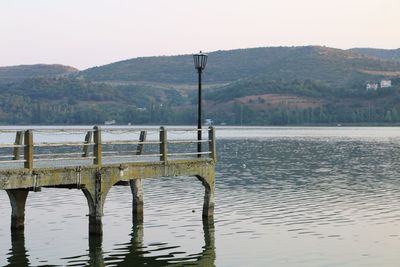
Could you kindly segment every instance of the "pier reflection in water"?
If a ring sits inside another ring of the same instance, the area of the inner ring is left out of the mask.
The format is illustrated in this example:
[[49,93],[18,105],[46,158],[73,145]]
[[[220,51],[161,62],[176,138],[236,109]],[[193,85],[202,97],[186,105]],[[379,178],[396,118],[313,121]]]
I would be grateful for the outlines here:
[[[189,256],[180,258],[172,254],[159,256],[151,256],[147,255],[149,252],[143,241],[144,235],[144,228],[143,224],[134,224],[132,228],[131,238],[129,243],[125,244],[125,248],[121,251],[110,252],[112,255],[106,257],[103,251],[103,240],[102,236],[90,235],[88,245],[89,245],[88,252],[89,259],[85,262],[80,260],[72,260],[65,265],[92,266],[106,266],[111,264],[114,266],[180,266],[215,266],[215,260],[216,256],[215,249],[214,224],[214,220],[203,220],[204,242],[204,246],[198,248],[201,252]],[[19,267],[30,266],[28,255],[25,245],[25,237],[23,231],[13,231],[11,237],[11,248],[7,256],[7,266],[12,266]]]
[[25,239],[24,232],[22,231],[12,231],[11,236],[11,248],[8,254],[7,255],[8,265],[6,266],[19,266],[23,267],[25,266],[29,266],[29,261],[27,251],[25,245]]

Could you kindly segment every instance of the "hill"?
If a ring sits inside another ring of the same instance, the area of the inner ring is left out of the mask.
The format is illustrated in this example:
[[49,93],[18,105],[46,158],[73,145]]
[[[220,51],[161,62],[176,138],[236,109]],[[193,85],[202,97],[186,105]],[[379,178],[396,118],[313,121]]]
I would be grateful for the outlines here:
[[[389,62],[350,51],[316,46],[308,46],[306,47],[275,47],[242,49],[227,51],[218,51],[209,53],[209,59],[204,74],[206,83],[210,84],[221,83],[228,83],[242,79],[255,78],[261,78],[271,80],[320,80],[334,87],[357,81],[363,81],[380,76],[382,72],[391,73],[400,71],[400,63],[394,62]],[[80,77],[88,80],[101,81],[109,81],[154,82],[174,84],[194,84],[197,78],[194,68],[191,55],[152,57],[131,59],[103,66],[88,69],[79,73]]]
[[9,82],[21,80],[30,78],[45,77],[56,77],[63,76],[78,72],[78,70],[74,68],[69,66],[59,65],[54,65],[38,64],[36,65],[23,65],[4,67],[0,67],[0,82]]
[[[204,76],[204,117],[213,119],[217,123],[253,125],[273,125],[327,123],[400,123],[400,62],[390,61],[353,51],[316,46],[305,47],[277,47],[244,49],[211,52]],[[100,124],[107,120],[115,120],[121,124],[194,124],[197,115],[196,110],[197,98],[196,81],[197,77],[190,54],[179,56],[136,58],[78,72],[75,68],[58,65],[41,65],[6,67],[0,68],[0,124]],[[364,87],[367,81],[378,82],[382,79],[391,79],[393,87],[369,91]]]
[[354,48],[349,50],[349,51],[373,57],[378,58],[385,60],[397,62],[400,62],[400,49],[384,49],[366,48]]

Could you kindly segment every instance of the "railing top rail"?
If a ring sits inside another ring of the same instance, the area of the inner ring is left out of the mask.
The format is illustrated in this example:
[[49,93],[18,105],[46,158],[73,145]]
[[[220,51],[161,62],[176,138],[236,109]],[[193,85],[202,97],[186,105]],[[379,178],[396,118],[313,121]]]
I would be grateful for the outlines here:
[[24,131],[27,129],[0,129],[0,133],[14,133],[20,131]]
[[[202,129],[198,129],[194,127],[177,128],[173,126],[169,127],[164,127],[162,130],[158,127],[148,127],[144,128],[135,126],[129,127],[124,126],[122,127],[112,127],[105,125],[107,126],[99,126],[103,132],[119,132],[123,131],[132,132],[137,132],[144,131],[153,132],[151,131],[157,132],[161,130],[174,131],[196,132],[201,131],[208,131],[210,127],[203,127]],[[30,130],[34,132],[41,133],[71,133],[78,132],[82,133],[93,132],[96,130],[92,127],[78,128],[45,128],[39,127],[41,128],[29,127],[24,128],[6,128],[0,129],[0,133],[14,133],[18,131],[23,131]]]
[[[58,161],[81,160],[93,159],[93,165],[102,166],[102,158],[111,158],[116,157],[125,158],[157,156],[161,162],[167,162],[169,156],[186,156],[197,155],[199,159],[203,155],[207,155],[216,162],[215,139],[214,127],[207,127],[200,129],[194,128],[172,127],[153,127],[149,128],[127,127],[103,127],[96,126],[92,128],[81,128],[77,127],[65,128],[48,128],[42,127],[34,129],[23,130],[22,128],[8,129],[0,129],[0,134],[1,131],[15,134],[15,143],[10,143],[0,144],[0,148],[3,154],[10,151],[2,148],[13,149],[12,155],[8,155],[4,159],[12,158],[12,161],[6,160],[0,160],[0,163],[9,163],[24,162],[24,168],[31,170],[34,168],[34,162],[43,161]],[[120,151],[120,148],[127,148],[120,146],[114,147],[114,145],[137,145],[136,151]],[[184,146],[180,145],[174,146],[174,144],[190,144],[197,143],[197,152],[185,151],[193,149],[193,146]],[[147,132],[160,134],[156,140],[152,134],[151,140],[146,140]],[[150,154],[143,153],[143,146],[149,145]],[[200,131],[208,131],[208,137],[202,138]],[[86,134],[84,138],[75,141],[79,134]],[[197,139],[193,139],[195,138],[188,132],[197,133]],[[67,134],[77,135],[70,138],[65,138]],[[56,137],[44,138],[48,135],[60,135]],[[138,140],[135,138],[136,133],[140,133]],[[208,144],[205,149],[202,149],[202,144]],[[76,148],[73,147],[79,147],[80,152],[75,152]],[[41,136],[35,140],[34,134]],[[67,148],[52,148],[54,147],[69,147]]]
[[24,128],[8,128],[0,129],[0,133],[14,133],[20,131],[25,131],[30,130],[36,132],[83,132],[94,131],[94,129],[92,128],[41,128],[28,127]]

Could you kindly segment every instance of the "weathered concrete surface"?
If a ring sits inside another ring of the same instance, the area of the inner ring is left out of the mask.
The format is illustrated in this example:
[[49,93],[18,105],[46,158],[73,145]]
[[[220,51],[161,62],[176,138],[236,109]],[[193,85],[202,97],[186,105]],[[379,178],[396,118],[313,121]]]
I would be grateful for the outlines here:
[[89,208],[89,234],[102,235],[102,219],[104,206],[107,194],[113,185],[110,179],[103,179],[103,174],[99,171],[94,174],[94,179],[91,183],[85,184],[85,186],[82,190],[87,200]]
[[201,181],[205,188],[203,211],[203,218],[212,218],[214,210],[214,194],[215,178],[214,174],[215,162],[213,159],[195,159],[193,160],[178,160],[163,162],[137,162],[111,165],[75,167],[26,169],[14,170],[4,170],[0,171],[0,190],[6,190],[10,198],[12,209],[12,228],[23,228],[24,220],[25,201],[29,190],[36,190],[42,187],[58,187],[81,188],[87,200],[89,208],[89,233],[97,235],[102,235],[102,220],[104,203],[107,195],[112,186],[120,182],[129,182],[131,186],[133,197],[133,205],[132,210],[134,223],[139,223],[143,222],[143,196],[142,179],[158,177],[189,176],[195,176]]
[[143,208],[144,204],[143,197],[143,188],[142,179],[135,179],[130,181],[130,185],[132,193],[133,200],[132,201],[132,220],[134,224],[138,224],[143,223]]
[[14,230],[20,230],[24,229],[25,211],[25,205],[29,190],[27,189],[10,189],[6,191],[9,197],[11,206],[12,207],[11,222],[11,229]]
[[214,179],[214,162],[210,159],[201,159],[199,160],[176,160],[165,163],[161,162],[138,162],[110,165],[105,165],[100,168],[96,166],[69,167],[55,168],[38,168],[31,171],[27,169],[5,170],[0,170],[0,190],[59,186],[66,185],[79,185],[87,187],[94,183],[96,173],[100,172],[102,178],[102,182],[114,185],[119,181],[128,181],[139,178],[144,179],[158,177],[187,176],[193,176],[202,177],[208,182]]

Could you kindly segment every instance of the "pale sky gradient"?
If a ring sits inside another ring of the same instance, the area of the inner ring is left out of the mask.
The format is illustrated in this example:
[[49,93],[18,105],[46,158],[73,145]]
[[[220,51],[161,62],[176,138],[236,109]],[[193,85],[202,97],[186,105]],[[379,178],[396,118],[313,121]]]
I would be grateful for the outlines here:
[[0,0],[0,66],[24,64],[55,63],[69,65],[82,69],[135,57],[147,56],[184,54],[202,51],[225,50],[239,48],[274,46],[320,45],[341,48],[361,47],[400,48],[400,0]]

